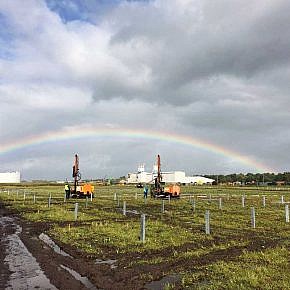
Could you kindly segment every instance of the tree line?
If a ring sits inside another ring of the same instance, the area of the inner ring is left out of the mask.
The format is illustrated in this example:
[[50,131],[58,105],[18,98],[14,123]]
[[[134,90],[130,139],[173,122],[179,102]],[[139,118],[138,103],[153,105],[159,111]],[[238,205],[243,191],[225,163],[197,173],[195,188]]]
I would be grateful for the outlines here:
[[243,184],[261,184],[265,183],[271,185],[275,185],[281,183],[288,184],[289,186],[290,182],[290,172],[286,172],[282,173],[252,173],[242,174],[244,173],[235,174],[221,175],[223,174],[215,175],[202,175],[205,177],[213,179],[218,183],[232,183],[239,182]]

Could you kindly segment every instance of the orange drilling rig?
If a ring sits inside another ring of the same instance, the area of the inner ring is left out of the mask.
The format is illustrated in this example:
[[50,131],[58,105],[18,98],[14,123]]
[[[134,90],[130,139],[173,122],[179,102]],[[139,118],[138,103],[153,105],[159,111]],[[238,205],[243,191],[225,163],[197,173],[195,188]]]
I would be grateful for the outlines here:
[[150,193],[151,191],[151,197],[158,198],[169,198],[167,197],[174,198],[180,198],[180,186],[179,186],[175,184],[164,186],[166,182],[162,182],[161,165],[160,156],[158,153],[157,158],[157,175],[153,180],[153,184],[151,184]]
[[73,167],[72,177],[74,178],[74,186],[72,190],[71,191],[71,197],[76,198],[90,197],[92,194],[92,198],[93,196],[94,186],[88,183],[86,183],[80,184],[81,176],[81,174],[79,170],[79,158],[77,154],[75,154],[75,159]]

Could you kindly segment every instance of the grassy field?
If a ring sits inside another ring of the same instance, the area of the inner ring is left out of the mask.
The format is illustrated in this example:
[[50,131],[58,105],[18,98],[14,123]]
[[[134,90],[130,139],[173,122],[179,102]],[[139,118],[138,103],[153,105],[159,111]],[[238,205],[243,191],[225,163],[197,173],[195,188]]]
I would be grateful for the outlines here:
[[[285,216],[285,206],[290,200],[290,189],[258,188],[189,187],[182,188],[182,198],[178,200],[143,199],[142,189],[126,186],[96,186],[94,200],[76,199],[64,200],[63,186],[35,185],[0,187],[0,198],[8,206],[18,211],[22,217],[29,221],[47,223],[47,234],[64,246],[74,247],[89,259],[117,259],[119,269],[131,269],[138,273],[140,280],[149,281],[171,274],[178,275],[182,289],[290,289],[290,225]],[[140,214],[146,214],[146,239],[144,244],[140,239]],[[210,234],[205,234],[205,213],[208,209],[210,213]],[[256,225],[254,229],[251,222],[251,207],[255,208]],[[75,202],[78,202],[78,216],[75,220]],[[126,215],[123,214],[123,204],[126,200]],[[167,289],[174,289],[174,285],[168,284]],[[50,208],[47,202],[51,194]],[[164,202],[164,213],[162,209],[162,202]]]

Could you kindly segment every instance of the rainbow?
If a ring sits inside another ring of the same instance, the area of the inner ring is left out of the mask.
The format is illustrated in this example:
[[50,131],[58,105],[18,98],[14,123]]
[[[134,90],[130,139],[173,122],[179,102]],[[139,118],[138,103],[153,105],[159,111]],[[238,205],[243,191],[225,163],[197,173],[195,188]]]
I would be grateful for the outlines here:
[[204,150],[232,159],[261,172],[271,172],[275,171],[253,159],[223,147],[200,139],[196,139],[189,136],[166,132],[147,130],[142,130],[123,128],[99,128],[73,127],[57,131],[49,132],[24,138],[6,143],[0,145],[0,155],[31,146],[39,145],[45,143],[61,141],[72,139],[79,139],[93,137],[115,137],[141,139],[147,139],[164,141],[182,145],[185,145]]

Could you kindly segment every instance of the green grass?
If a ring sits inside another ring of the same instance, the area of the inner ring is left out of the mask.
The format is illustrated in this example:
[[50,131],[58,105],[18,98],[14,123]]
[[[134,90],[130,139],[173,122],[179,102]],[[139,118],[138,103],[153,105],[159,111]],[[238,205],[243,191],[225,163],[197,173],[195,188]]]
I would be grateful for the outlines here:
[[202,267],[193,273],[188,272],[184,275],[182,283],[184,288],[197,289],[290,289],[290,258],[289,249],[282,247],[276,247],[276,248],[258,252],[250,252],[246,251],[238,258],[234,261],[224,262],[226,261],[221,261],[212,264],[206,267]]
[[[161,201],[149,198],[144,203],[142,189],[126,186],[96,186],[94,202],[83,200],[63,200],[64,192],[62,186],[37,186],[9,187],[10,192],[0,192],[0,199],[9,207],[19,212],[25,219],[35,222],[46,222],[49,226],[48,234],[63,245],[67,244],[74,247],[89,257],[116,258],[123,267],[135,269],[141,266],[157,267],[166,273],[182,273],[182,288],[195,289],[290,289],[289,251],[290,247],[290,224],[285,222],[285,207],[281,203],[281,195],[285,195],[285,201],[290,201],[290,190],[268,190],[264,188],[244,188],[184,187],[181,200],[165,201],[165,212],[161,214]],[[141,212],[146,214],[146,240],[144,244],[139,241]],[[204,215],[206,210],[210,210],[211,228],[211,235],[204,235]],[[256,229],[251,228],[250,207],[256,207]],[[128,211],[136,210],[139,214],[128,213],[125,217],[122,213],[122,206],[125,199]],[[75,202],[79,203],[78,219],[73,218]],[[262,204],[262,195],[266,195],[266,208]],[[52,194],[51,207],[48,207],[48,196]],[[245,195],[245,207],[242,207],[241,196]],[[118,195],[119,207],[114,199],[115,191]],[[196,207],[193,211],[191,200],[196,200]],[[222,209],[219,209],[219,197],[222,197]],[[149,280],[154,278],[150,273],[144,279]],[[33,202],[36,195],[36,203]]]

